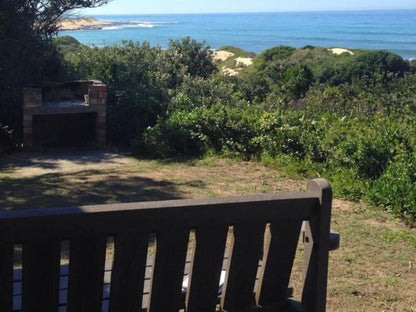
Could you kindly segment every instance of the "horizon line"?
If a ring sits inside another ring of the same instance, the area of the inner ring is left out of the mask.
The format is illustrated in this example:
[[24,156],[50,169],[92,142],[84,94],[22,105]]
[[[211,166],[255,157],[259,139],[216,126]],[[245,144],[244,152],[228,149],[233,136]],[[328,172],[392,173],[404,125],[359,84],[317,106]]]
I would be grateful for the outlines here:
[[116,15],[179,15],[177,14],[184,15],[213,14],[254,14],[277,13],[320,13],[324,12],[329,13],[334,12],[332,13],[341,12],[364,12],[387,11],[401,11],[416,10],[416,6],[415,8],[406,8],[384,9],[327,9],[309,10],[273,11],[246,11],[214,12],[210,11],[204,12],[186,12],[164,13],[145,13],[141,12],[129,13],[112,13],[84,14],[81,12],[75,12],[74,15],[85,15],[83,16],[91,15],[95,16]]

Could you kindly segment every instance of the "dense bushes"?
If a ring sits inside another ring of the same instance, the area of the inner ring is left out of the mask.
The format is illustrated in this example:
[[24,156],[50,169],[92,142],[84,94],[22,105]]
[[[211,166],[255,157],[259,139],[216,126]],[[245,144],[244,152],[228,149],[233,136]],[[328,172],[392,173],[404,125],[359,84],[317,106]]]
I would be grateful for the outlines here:
[[80,53],[70,55],[67,59],[74,72],[73,79],[99,79],[108,85],[108,94],[107,117],[109,139],[115,144],[127,145],[148,126],[155,123],[157,114],[163,114],[166,104],[166,95],[161,86],[164,82],[156,70],[154,71],[156,59],[161,51],[157,48],[150,48],[148,44],[142,44],[127,42],[120,46],[97,48],[82,47]]
[[217,74],[208,47],[189,38],[178,41],[171,41],[168,49],[164,50],[144,44],[125,43],[120,46],[101,48],[80,48],[75,52],[70,49],[65,58],[74,78],[93,78],[103,80],[109,87],[108,132],[112,143],[130,145],[135,154],[169,157],[178,155],[195,156],[211,153],[256,159],[285,168],[291,172],[310,176],[323,175],[333,183],[336,194],[353,199],[368,199],[411,221],[415,218],[415,189],[416,103],[414,96],[416,89],[416,76],[412,66],[397,55],[383,51],[366,51],[354,50],[354,56],[347,53],[336,55],[323,48],[306,47],[299,49],[281,46],[263,52],[254,61],[254,65],[242,70],[237,77],[223,77]]
[[211,105],[208,107],[197,107],[192,110],[186,110],[176,111],[167,118],[160,120],[156,126],[148,129],[144,134],[143,144],[146,151],[150,151],[158,156],[199,155],[209,151],[235,156],[236,155],[249,158],[258,152],[258,145],[252,140],[256,137],[257,115],[257,111],[249,108],[247,103],[242,102],[237,106],[226,106],[221,103]]
[[399,155],[390,164],[379,179],[375,180],[371,186],[368,198],[375,203],[385,207],[396,215],[404,217],[408,222],[415,222],[416,216],[416,206],[415,202],[416,198],[416,150],[412,153],[408,153]]
[[169,49],[163,50],[159,47],[150,47],[148,43],[141,43],[125,42],[119,46],[96,48],[83,47],[75,53],[69,51],[66,55],[66,60],[72,79],[99,79],[108,85],[108,103],[107,107],[108,139],[116,145],[130,146],[132,141],[137,141],[147,127],[152,126],[156,123],[157,119],[165,114],[168,108],[170,98],[184,82],[197,77],[205,78],[215,71],[216,67],[211,62],[211,51],[205,44],[186,38],[180,40],[170,41]]

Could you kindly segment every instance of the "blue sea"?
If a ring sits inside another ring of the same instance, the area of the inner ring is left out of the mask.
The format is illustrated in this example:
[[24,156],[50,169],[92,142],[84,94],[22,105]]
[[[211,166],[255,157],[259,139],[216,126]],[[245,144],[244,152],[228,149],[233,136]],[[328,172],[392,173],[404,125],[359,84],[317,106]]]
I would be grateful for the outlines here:
[[82,43],[99,47],[107,45],[120,44],[124,40],[129,40],[142,42],[147,41],[153,46],[159,45],[164,48],[168,45],[169,39],[178,39],[189,36],[199,41],[205,41],[213,50],[225,45],[229,45],[241,48],[248,51],[259,53],[269,48],[280,45],[299,47],[310,45],[324,47],[333,47],[388,50],[398,54],[405,58],[412,59],[416,58],[416,10],[393,10],[391,11],[349,11],[327,12],[298,12],[211,14],[133,15],[101,15],[93,16],[99,20],[121,22],[116,25],[108,26],[98,30],[61,31],[58,35],[68,35],[72,36]]

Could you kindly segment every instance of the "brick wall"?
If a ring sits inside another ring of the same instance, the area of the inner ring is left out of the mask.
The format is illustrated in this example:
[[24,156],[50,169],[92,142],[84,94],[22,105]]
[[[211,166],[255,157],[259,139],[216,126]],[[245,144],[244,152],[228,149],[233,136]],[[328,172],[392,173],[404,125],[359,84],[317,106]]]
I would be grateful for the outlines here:
[[[73,82],[56,84],[52,87],[45,88],[46,90],[51,89],[56,90],[60,88],[65,89],[74,89],[74,93],[79,97],[79,100],[64,106],[43,105],[45,104],[42,94],[42,88],[23,88],[23,95],[24,100],[23,111],[23,139],[24,149],[29,150],[36,148],[42,148],[42,146],[35,146],[36,144],[41,145],[39,142],[35,142],[34,138],[33,119],[34,116],[49,115],[55,115],[59,117],[60,115],[69,114],[95,113],[96,118],[94,122],[95,136],[95,145],[101,147],[105,147],[106,129],[106,118],[107,86],[99,81],[81,81],[77,82]],[[86,94],[80,94],[79,90],[88,90]],[[88,85],[88,89],[84,86]],[[46,93],[46,98],[48,98]]]

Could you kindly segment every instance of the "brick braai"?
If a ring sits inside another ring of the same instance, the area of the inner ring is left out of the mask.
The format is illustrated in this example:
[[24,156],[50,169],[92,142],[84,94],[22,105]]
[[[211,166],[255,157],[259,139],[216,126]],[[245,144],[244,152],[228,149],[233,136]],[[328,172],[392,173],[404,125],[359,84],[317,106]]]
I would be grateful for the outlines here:
[[76,81],[64,83],[56,83],[44,86],[41,88],[24,88],[23,93],[24,100],[23,113],[23,139],[24,149],[29,150],[43,147],[45,145],[62,145],[66,143],[75,143],[86,142],[101,147],[105,147],[105,142],[107,86],[100,81]]

